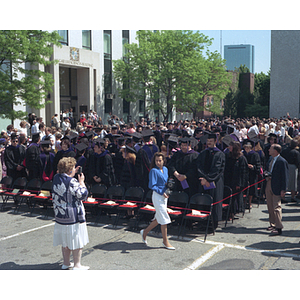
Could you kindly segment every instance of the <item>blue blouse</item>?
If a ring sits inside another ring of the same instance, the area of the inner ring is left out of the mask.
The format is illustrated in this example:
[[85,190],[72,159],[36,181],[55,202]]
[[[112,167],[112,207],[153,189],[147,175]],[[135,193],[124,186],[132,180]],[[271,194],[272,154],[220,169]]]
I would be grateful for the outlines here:
[[152,190],[156,192],[161,195],[163,195],[167,188],[166,185],[168,178],[168,170],[164,165],[163,168],[163,172],[158,168],[156,167],[152,168],[149,173],[149,182],[148,187]]

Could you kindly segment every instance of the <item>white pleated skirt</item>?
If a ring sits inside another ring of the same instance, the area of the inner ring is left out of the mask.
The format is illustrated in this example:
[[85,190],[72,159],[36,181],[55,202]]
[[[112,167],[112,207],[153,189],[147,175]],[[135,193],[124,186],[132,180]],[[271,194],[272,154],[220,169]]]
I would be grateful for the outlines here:
[[164,196],[159,194],[154,191],[153,190],[152,199],[153,205],[155,209],[156,212],[154,217],[160,225],[165,225],[171,223],[171,220],[168,213],[167,212],[167,198],[164,198]]
[[53,239],[53,245],[55,246],[62,245],[62,247],[67,247],[71,250],[80,249],[84,247],[89,241],[86,222],[82,223],[78,223],[70,225],[63,225],[56,223],[55,223]]

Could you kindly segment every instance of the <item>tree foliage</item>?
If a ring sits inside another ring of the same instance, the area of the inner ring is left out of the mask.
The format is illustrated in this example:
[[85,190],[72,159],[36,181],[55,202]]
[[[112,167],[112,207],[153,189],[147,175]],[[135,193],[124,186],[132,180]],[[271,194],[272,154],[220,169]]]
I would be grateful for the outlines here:
[[[155,32],[142,30],[137,33],[137,38],[138,44],[134,43],[125,45],[128,51],[123,60],[119,60],[113,61],[115,79],[119,82],[118,91],[120,96],[128,101],[146,100],[151,104],[147,107],[160,111],[165,118],[169,117],[174,106],[185,109],[185,111],[196,112],[202,108],[198,105],[203,101],[205,95],[215,96],[216,100],[225,95],[226,85],[228,82],[228,76],[224,76],[225,72],[224,63],[218,53],[214,52],[207,52],[208,57],[204,58],[203,51],[213,42],[208,37],[198,32],[174,30],[158,31]],[[160,99],[165,99],[167,104],[166,107]],[[208,108],[213,110],[213,107]]]
[[28,112],[22,110],[18,111],[14,110],[14,105],[22,104],[37,109],[44,107],[47,103],[45,99],[48,93],[51,92],[54,81],[51,74],[40,70],[39,65],[46,66],[53,63],[50,59],[53,52],[53,45],[61,46],[59,42],[60,37],[56,31],[50,32],[38,30],[0,30],[0,104],[1,108],[0,113],[0,117],[14,119],[24,117]]

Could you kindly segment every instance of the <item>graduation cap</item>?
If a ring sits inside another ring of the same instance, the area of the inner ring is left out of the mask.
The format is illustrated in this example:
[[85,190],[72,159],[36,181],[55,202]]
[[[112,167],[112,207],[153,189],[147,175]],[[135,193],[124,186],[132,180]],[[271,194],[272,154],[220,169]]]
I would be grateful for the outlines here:
[[257,134],[253,131],[249,131],[251,132],[247,132],[249,133],[247,134],[250,140],[257,137]]
[[65,140],[69,140],[70,142],[71,137],[70,139],[70,135],[64,135],[62,139],[61,140],[61,141]]
[[214,133],[209,133],[207,137],[207,139],[213,139],[217,140],[217,135]]
[[51,141],[50,140],[46,140],[46,139],[40,142],[41,147],[42,146],[46,146],[44,147],[51,145]]
[[134,141],[137,142],[142,139],[142,134],[138,132],[133,132],[131,135]]
[[35,138],[35,139],[39,137],[41,135],[39,133],[36,133],[32,134],[32,139]]
[[89,132],[85,132],[84,136],[88,138],[92,137],[94,134],[94,132],[92,131],[87,131]]
[[6,139],[4,138],[0,138],[0,144],[4,144],[6,141]]
[[101,145],[104,145],[105,144],[105,140],[101,138],[98,138],[94,140],[95,145],[99,145],[97,146]]
[[249,146],[253,147],[254,146],[254,142],[249,139],[244,139],[242,143],[245,148],[245,146]]
[[179,140],[179,144],[183,143],[187,143],[190,144],[191,138],[189,137],[182,137],[184,138],[179,138],[178,142]]
[[206,134],[200,137],[200,141],[202,144],[206,144],[207,138],[208,138],[208,134]]
[[231,142],[235,140],[229,135],[227,135],[223,137],[222,142],[228,147],[230,143]]
[[103,129],[99,127],[94,127],[93,129],[95,132],[100,131]]
[[178,137],[175,135],[170,135],[167,141],[169,144],[177,144],[178,142]]
[[152,130],[150,129],[144,129],[141,134],[142,134],[142,137],[145,137],[154,136],[154,134]]
[[127,145],[126,144],[125,150],[126,148],[126,152],[132,153],[136,154],[137,152],[134,148],[130,147]]
[[82,152],[87,148],[89,147],[84,143],[82,142],[80,143],[75,145],[74,148],[78,150],[80,152]]
[[116,138],[117,139],[121,137],[121,135],[119,134],[112,134],[112,138]]
[[194,137],[193,137],[191,137],[190,140],[190,145],[192,149],[198,144],[197,138],[196,140]]

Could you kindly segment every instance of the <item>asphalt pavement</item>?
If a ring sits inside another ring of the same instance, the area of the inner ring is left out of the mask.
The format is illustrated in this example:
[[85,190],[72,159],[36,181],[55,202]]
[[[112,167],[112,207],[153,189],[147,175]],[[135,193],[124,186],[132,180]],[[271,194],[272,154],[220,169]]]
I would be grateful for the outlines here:
[[[283,231],[281,236],[271,236],[266,229],[269,225],[266,202],[254,203],[251,212],[247,211],[225,227],[225,222],[221,221],[214,235],[210,232],[205,243],[203,232],[199,229],[187,230],[183,237],[177,238],[178,229],[177,225],[171,225],[168,230],[170,242],[177,249],[174,251],[163,248],[161,235],[159,229],[150,233],[147,238],[148,246],[143,244],[139,231],[134,229],[135,219],[122,219],[117,227],[113,227],[114,218],[105,217],[101,219],[99,223],[95,223],[95,218],[88,214],[88,223],[89,243],[83,248],[82,264],[90,266],[90,270],[300,270],[300,205],[290,202],[289,194],[286,198],[288,202],[283,204]],[[50,216],[44,217],[45,209],[39,208],[32,216],[24,204],[18,213],[15,213],[12,206],[8,205],[0,214],[0,270],[60,270],[62,263],[61,248],[52,246],[54,222],[52,209],[48,210]],[[140,222],[140,229],[146,227],[146,223]]]

